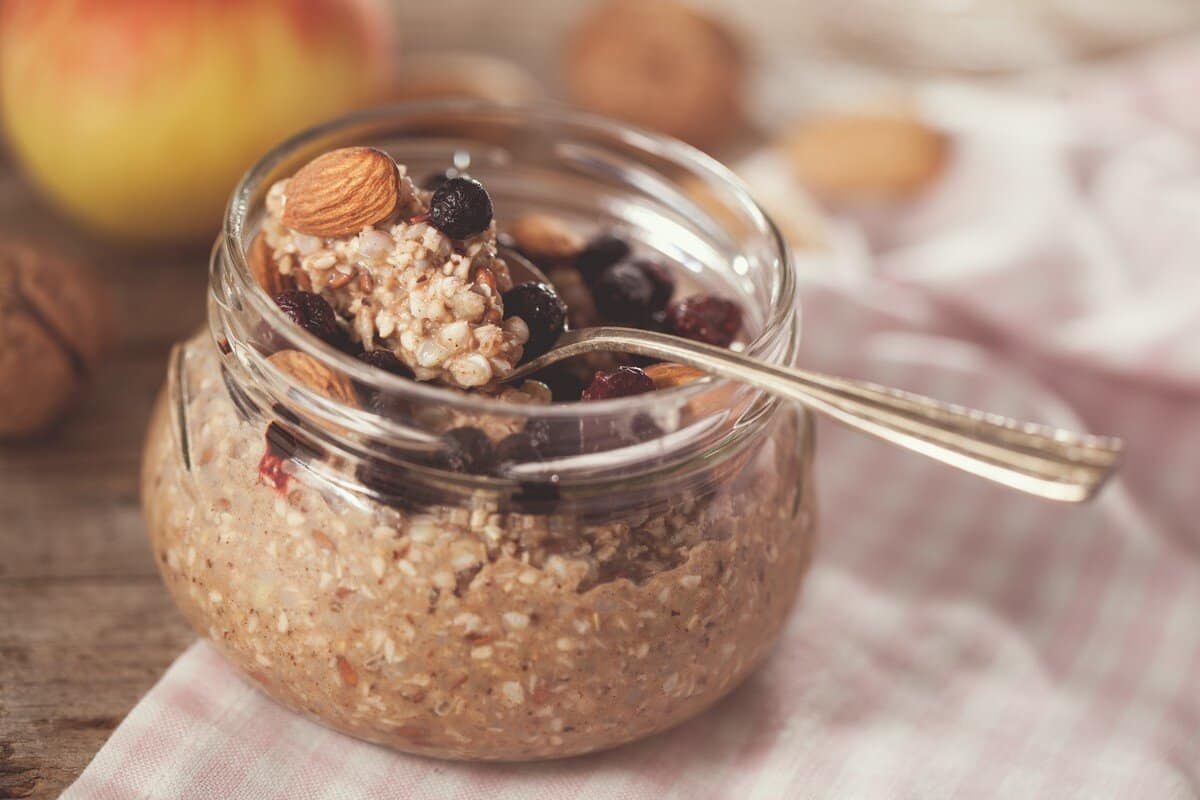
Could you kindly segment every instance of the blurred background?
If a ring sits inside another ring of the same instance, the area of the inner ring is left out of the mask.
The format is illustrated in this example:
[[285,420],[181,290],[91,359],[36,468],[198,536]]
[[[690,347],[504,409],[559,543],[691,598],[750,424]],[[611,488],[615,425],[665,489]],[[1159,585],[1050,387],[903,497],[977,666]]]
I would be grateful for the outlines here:
[[[1020,342],[1032,350],[1181,386],[1200,372],[1196,214],[1200,211],[1200,38],[1200,4],[1193,0],[541,0],[405,2],[386,0],[180,0],[0,0],[0,614],[0,685],[21,686],[0,741],[0,787],[36,767],[40,787],[61,786],[81,768],[122,715],[190,638],[159,585],[142,538],[136,493],[141,436],[169,347],[203,322],[206,256],[235,180],[265,150],[308,125],[361,107],[440,96],[575,106],[683,138],[722,160],[744,178],[790,240],[808,291],[835,286],[869,298],[876,287],[915,288],[987,341]],[[848,363],[809,325],[809,356],[835,370]],[[995,410],[1019,412],[1024,406],[998,395]],[[67,708],[87,724],[60,724]]]

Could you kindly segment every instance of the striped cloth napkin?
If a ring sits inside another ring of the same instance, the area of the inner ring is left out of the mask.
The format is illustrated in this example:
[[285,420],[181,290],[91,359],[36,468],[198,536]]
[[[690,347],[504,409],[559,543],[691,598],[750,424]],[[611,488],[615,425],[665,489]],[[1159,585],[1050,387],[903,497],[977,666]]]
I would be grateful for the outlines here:
[[747,683],[710,711],[664,735],[608,753],[549,763],[501,765],[451,763],[401,755],[330,732],[281,708],[241,680],[207,644],[194,644],[136,707],[64,798],[323,798],[599,799],[680,798],[1194,798],[1200,796],[1200,311],[1200,151],[1193,140],[1200,48],[1081,86],[1064,108],[1080,136],[1047,141],[981,131],[961,133],[950,174],[913,208],[847,221],[860,240],[861,265],[831,271],[805,289],[805,364],[1061,426],[1125,436],[1129,450],[1122,474],[1093,505],[1074,508],[1026,498],[832,426],[821,426],[817,455],[823,546],[776,654]]

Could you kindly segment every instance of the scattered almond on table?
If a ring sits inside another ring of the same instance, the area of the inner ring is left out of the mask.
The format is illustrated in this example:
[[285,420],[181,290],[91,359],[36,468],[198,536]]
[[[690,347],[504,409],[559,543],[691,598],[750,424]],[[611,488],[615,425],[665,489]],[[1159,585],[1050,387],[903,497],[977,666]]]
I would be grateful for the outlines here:
[[947,136],[915,117],[899,114],[877,113],[832,113],[804,120],[780,138],[779,148],[798,178],[806,187],[827,200],[844,201],[877,198],[893,198],[911,194],[929,186],[944,171],[950,148]]

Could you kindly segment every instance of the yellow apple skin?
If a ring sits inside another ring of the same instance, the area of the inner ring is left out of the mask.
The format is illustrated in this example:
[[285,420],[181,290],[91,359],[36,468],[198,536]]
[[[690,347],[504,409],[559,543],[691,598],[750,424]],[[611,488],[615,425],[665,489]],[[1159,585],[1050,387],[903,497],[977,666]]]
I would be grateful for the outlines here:
[[33,182],[70,215],[102,234],[141,241],[194,239],[217,231],[225,202],[240,175],[271,146],[305,126],[372,102],[386,86],[392,47],[392,23],[381,0],[173,0],[0,0],[0,106],[10,147]]

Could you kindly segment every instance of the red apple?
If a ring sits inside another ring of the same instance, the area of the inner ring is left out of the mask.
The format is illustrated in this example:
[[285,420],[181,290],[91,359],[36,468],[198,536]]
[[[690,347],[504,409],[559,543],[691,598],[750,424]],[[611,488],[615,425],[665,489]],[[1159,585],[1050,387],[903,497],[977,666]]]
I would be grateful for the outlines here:
[[211,234],[219,227],[221,209],[240,174],[271,146],[304,126],[372,102],[386,86],[392,52],[393,31],[385,0],[76,0],[6,0],[0,3],[0,106],[12,151],[33,181],[64,210],[98,231],[141,240],[168,240]]

